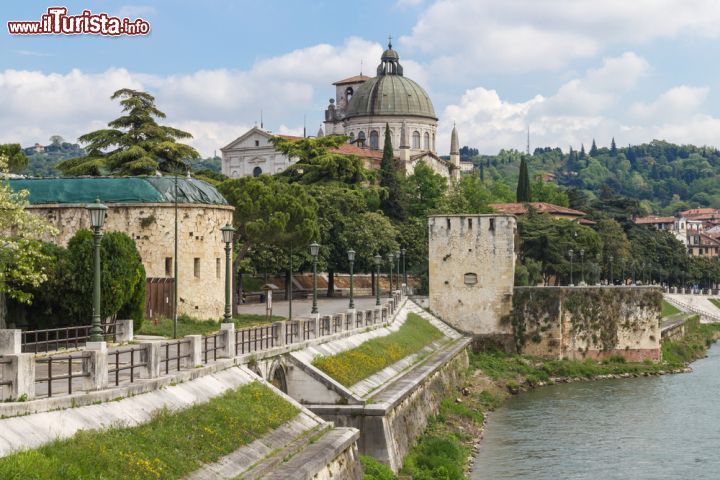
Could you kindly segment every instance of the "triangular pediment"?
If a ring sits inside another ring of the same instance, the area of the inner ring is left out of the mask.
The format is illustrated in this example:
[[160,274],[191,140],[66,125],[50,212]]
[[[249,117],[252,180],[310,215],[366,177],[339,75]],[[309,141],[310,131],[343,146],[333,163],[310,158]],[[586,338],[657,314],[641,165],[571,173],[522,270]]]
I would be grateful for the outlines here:
[[221,151],[229,150],[237,147],[246,141],[251,140],[253,136],[264,139],[269,139],[273,137],[272,134],[256,126],[255,126],[239,137],[234,140],[226,146],[221,148]]

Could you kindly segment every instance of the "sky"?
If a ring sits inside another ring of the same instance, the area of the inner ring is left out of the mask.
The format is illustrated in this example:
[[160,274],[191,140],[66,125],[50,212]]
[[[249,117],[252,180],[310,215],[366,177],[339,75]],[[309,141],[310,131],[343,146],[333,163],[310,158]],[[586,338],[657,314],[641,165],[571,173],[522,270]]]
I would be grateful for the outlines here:
[[[3,31],[0,35],[0,143],[47,144],[54,133],[71,142],[120,115],[119,105],[109,99],[113,91],[127,87],[151,92],[167,117],[163,122],[192,133],[191,143],[205,156],[212,155],[257,123],[262,109],[265,128],[277,133],[302,134],[304,120],[310,135],[318,131],[329,98],[335,95],[332,82],[360,73],[373,75],[390,34],[406,75],[421,84],[429,93],[439,118],[438,153],[448,154],[451,127],[456,123],[461,143],[491,155],[504,148],[524,150],[529,127],[531,147],[588,148],[594,138],[600,147],[615,139],[619,146],[659,140],[720,147],[720,2],[712,0],[366,0],[362,2],[293,0],[190,0],[51,2],[4,0],[1,11]],[[149,21],[151,29],[149,36],[15,36],[8,33],[6,21],[38,20],[49,6],[67,6],[70,15],[84,10]]]

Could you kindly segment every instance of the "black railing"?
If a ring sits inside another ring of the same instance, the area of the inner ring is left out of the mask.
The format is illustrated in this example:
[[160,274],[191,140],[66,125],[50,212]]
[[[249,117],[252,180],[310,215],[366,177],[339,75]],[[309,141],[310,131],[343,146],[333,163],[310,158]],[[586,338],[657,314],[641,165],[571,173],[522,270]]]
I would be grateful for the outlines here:
[[342,314],[337,314],[333,316],[332,323],[332,333],[336,333],[342,330],[342,324],[343,318]]
[[373,321],[374,315],[374,311],[372,310],[367,310],[365,316],[365,325],[371,325],[375,322]]
[[276,327],[273,325],[254,327],[236,331],[235,334],[235,351],[237,355],[274,347],[276,336]]
[[295,321],[286,323],[285,339],[285,344],[291,344],[298,340],[299,332],[299,323]]
[[345,324],[345,330],[349,330],[353,329],[353,315],[349,313],[346,315]]
[[356,312],[355,327],[358,328],[359,328],[363,326],[363,311],[358,311]]
[[207,364],[211,354],[213,361],[217,361],[217,351],[223,348],[219,344],[218,339],[222,332],[217,332],[213,334],[203,337],[202,352],[204,363]]
[[120,372],[129,370],[129,379],[130,383],[134,383],[134,381],[137,376],[136,369],[145,368],[147,367],[146,349],[142,347],[133,347],[120,350],[120,349],[108,352],[108,375],[110,380],[114,377],[114,382],[115,386],[119,386],[120,382]]
[[[85,354],[77,355],[57,355],[36,359],[36,364],[47,364],[47,373],[45,377],[36,377],[35,383],[47,383],[47,397],[53,397],[53,382],[67,380],[68,390],[67,394],[72,394],[73,386],[73,379],[87,376],[88,374],[82,370],[82,364]],[[57,370],[63,368],[63,364],[67,365],[66,374],[56,374]],[[72,369],[75,364],[78,359],[81,369],[79,372]]]
[[319,321],[320,323],[319,330],[319,334],[320,336],[329,335],[331,332],[331,321],[332,317],[330,316],[322,316]]
[[182,349],[183,344],[190,344],[190,340],[176,340],[178,341],[173,341],[162,344],[162,352],[164,352],[164,358],[161,358],[160,364],[161,372],[164,363],[164,370],[166,375],[169,374],[171,365],[174,366],[177,371],[181,370],[181,360],[187,358],[191,358],[191,354],[188,347],[186,353],[183,354]]
[[[88,340],[92,326],[88,325],[82,326],[74,326],[39,330],[23,331],[21,339],[23,352],[28,353],[45,353],[62,348],[66,349],[73,348],[78,348],[84,345]],[[116,341],[117,323],[110,323],[101,325],[104,338],[112,337],[112,342]]]
[[316,321],[303,321],[303,341],[311,339],[316,337],[316,329],[315,331]]

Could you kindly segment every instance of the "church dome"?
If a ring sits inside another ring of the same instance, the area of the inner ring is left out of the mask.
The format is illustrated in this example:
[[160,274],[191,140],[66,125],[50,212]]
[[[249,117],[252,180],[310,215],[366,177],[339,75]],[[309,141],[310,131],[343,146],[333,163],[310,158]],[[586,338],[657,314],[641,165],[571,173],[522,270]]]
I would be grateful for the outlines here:
[[387,50],[382,54],[380,65],[377,70],[377,76],[363,83],[353,96],[346,110],[345,119],[358,117],[388,115],[393,116],[413,116],[437,119],[432,103],[427,93],[419,84],[403,75],[403,69],[399,62],[399,56],[390,43]]

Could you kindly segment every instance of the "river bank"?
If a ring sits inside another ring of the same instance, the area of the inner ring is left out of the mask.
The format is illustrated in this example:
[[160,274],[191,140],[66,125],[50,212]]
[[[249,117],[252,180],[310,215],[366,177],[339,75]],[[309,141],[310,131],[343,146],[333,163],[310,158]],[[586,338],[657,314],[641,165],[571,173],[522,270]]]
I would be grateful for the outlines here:
[[464,385],[459,391],[443,400],[438,414],[430,420],[426,431],[418,440],[405,459],[403,468],[397,477],[371,460],[364,459],[367,480],[391,480],[395,478],[419,480],[441,479],[456,480],[467,478],[482,439],[487,413],[500,406],[509,396],[550,384],[658,375],[689,371],[689,363],[704,356],[707,349],[720,335],[720,325],[703,325],[695,317],[687,321],[685,336],[680,340],[663,342],[663,362],[628,363],[618,356],[605,362],[558,360],[547,360],[513,355],[495,351],[472,353],[470,357],[470,365]]

